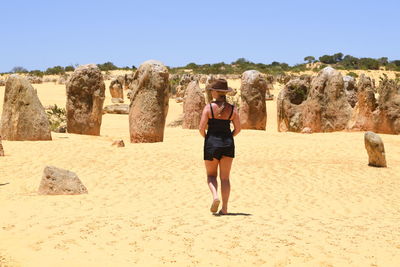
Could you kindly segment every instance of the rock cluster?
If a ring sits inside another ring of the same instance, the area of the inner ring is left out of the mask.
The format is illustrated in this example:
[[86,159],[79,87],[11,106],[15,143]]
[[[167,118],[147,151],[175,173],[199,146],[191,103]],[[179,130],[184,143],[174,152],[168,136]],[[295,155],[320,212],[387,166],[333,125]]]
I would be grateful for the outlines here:
[[[126,74],[123,76],[124,84],[123,82],[124,86],[124,90],[128,90],[129,89],[132,82],[133,82],[134,74],[135,73],[129,73],[131,74]],[[120,77],[117,78],[120,80]]]
[[400,84],[393,80],[383,79],[380,85],[379,92],[380,92],[378,100],[375,97],[375,92],[376,90],[372,79],[364,75],[361,75],[357,84],[357,100],[351,119],[348,124],[348,130],[359,131],[373,131],[378,133],[395,134],[400,134]]
[[374,126],[375,132],[381,133],[392,134],[400,134],[400,84],[398,81],[385,79],[382,82],[379,89],[380,94],[379,98],[377,102],[377,107],[374,113]]
[[29,75],[25,78],[29,81],[30,84],[41,84],[43,83],[43,79],[41,77]]
[[330,67],[326,67],[318,73],[318,75],[310,81],[310,77],[301,77],[289,81],[281,91],[278,97],[277,103],[278,121],[278,131],[285,131],[302,132],[304,128],[309,128],[306,132],[328,132],[344,130],[351,116],[352,109],[347,100],[346,94],[344,90],[344,83],[342,75],[337,71]]
[[194,78],[192,75],[188,74],[183,74],[180,79],[179,82],[178,86],[176,88],[176,98],[184,98],[186,90],[190,82],[194,80]]
[[[378,133],[395,134],[400,134],[400,83],[395,80],[382,79],[379,88],[375,88],[374,80],[362,74],[359,76],[357,83],[354,78],[348,76],[342,77],[339,72],[330,67],[321,70],[317,76],[311,79],[296,78],[289,81],[281,91],[277,100],[278,124],[278,131],[284,131],[303,132],[304,127],[310,129],[304,132],[326,132],[346,130],[353,131],[373,131]],[[375,97],[377,91],[379,94],[379,98]]]

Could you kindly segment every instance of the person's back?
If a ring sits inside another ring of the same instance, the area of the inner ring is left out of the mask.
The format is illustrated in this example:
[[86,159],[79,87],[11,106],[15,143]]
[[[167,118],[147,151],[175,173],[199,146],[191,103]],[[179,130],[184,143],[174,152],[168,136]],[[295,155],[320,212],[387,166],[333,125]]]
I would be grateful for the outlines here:
[[[240,122],[239,115],[235,107],[226,102],[226,93],[232,90],[227,87],[227,80],[220,79],[213,83],[210,89],[213,97],[215,101],[205,106],[200,123],[199,130],[202,136],[205,137],[204,144],[204,159],[206,167],[208,184],[213,196],[213,202],[210,209],[213,213],[217,211],[220,202],[217,191],[218,186],[216,178],[218,173],[218,166],[220,171],[222,198],[223,204],[219,214],[227,214],[227,208],[230,191],[230,184],[229,179],[230,171],[235,152],[234,138],[240,131]],[[234,131],[231,131],[230,126],[232,120],[234,127]],[[208,124],[207,133],[205,132]]]
[[214,113],[219,111],[217,103],[211,103],[210,106],[211,117],[208,121],[208,129],[206,137],[211,142],[217,147],[228,147],[234,145],[233,136],[230,128],[231,118],[233,114],[234,106],[229,104],[227,104],[221,112],[219,118],[215,118]]

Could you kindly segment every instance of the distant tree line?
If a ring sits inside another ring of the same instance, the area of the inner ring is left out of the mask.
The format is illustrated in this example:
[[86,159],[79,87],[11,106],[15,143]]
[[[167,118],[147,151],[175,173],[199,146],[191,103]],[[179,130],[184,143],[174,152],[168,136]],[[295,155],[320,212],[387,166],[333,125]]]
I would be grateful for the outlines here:
[[265,73],[272,73],[270,74],[282,73],[286,71],[293,71],[297,72],[304,71],[307,69],[305,64],[301,64],[293,66],[290,66],[286,63],[277,62],[275,61],[270,64],[254,63],[244,58],[240,58],[230,64],[223,62],[212,64],[208,64],[198,65],[195,63],[190,63],[182,67],[170,68],[171,73],[179,73],[185,70],[190,69],[195,73],[206,74],[240,74],[247,70],[253,69]]
[[[195,73],[204,74],[240,74],[247,70],[254,69],[264,73],[273,74],[283,73],[288,71],[295,72],[299,72],[309,70],[318,71],[327,65],[331,65],[335,68],[349,70],[377,70],[381,68],[388,70],[400,71],[400,60],[395,60],[389,61],[387,57],[376,58],[369,58],[367,57],[359,58],[341,53],[336,53],[332,55],[322,55],[317,59],[313,56],[304,57],[305,63],[291,66],[287,63],[275,61],[269,64],[259,63],[252,62],[244,58],[240,58],[233,62],[229,63],[222,62],[211,64],[205,64],[199,65],[193,62],[181,67],[169,67],[170,73],[182,73],[189,69]],[[75,70],[76,65],[71,65],[64,67],[60,66],[56,66],[48,68],[44,71],[36,70],[29,71],[23,67],[19,66],[14,67],[10,72],[13,73],[28,73],[35,76],[52,75],[58,75]],[[101,71],[124,70],[135,70],[136,66],[128,67],[119,67],[111,62],[106,62],[101,64],[97,64]],[[307,64],[320,62],[322,64],[308,65]]]
[[[70,65],[64,67],[62,66],[56,66],[47,68],[45,71],[37,70],[33,70],[29,71],[25,68],[21,66],[17,66],[13,68],[12,69],[9,73],[26,73],[32,75],[41,77],[45,75],[60,75],[64,74],[68,72],[74,71],[78,64],[74,65],[76,66]],[[102,64],[97,64],[97,65],[101,71],[122,70],[135,70],[136,68],[135,66],[129,67],[128,66],[124,67],[118,67],[111,62],[106,62]]]
[[400,60],[389,61],[387,57],[383,57],[375,59],[376,58],[371,58],[367,57],[359,58],[349,55],[343,55],[343,53],[336,53],[332,55],[326,55],[320,56],[317,61],[313,56],[306,57],[303,59],[309,63],[318,62],[318,61],[325,64],[334,65],[338,69],[354,70],[358,69],[365,70],[377,70],[383,67],[387,70],[391,70],[400,71]]
[[[270,64],[254,63],[244,58],[240,58],[229,64],[223,62],[212,64],[208,64],[198,65],[194,63],[190,63],[183,67],[170,68],[172,73],[177,73],[182,72],[186,69],[191,69],[194,73],[211,74],[240,74],[249,69],[254,69],[264,73],[275,74],[282,73],[287,71],[298,72],[309,70],[318,71],[328,65],[331,65],[337,69],[354,70],[362,69],[363,70],[377,70],[382,67],[388,70],[400,71],[400,60],[389,61],[387,57],[382,57],[377,59],[364,57],[363,59],[348,55],[344,56],[343,53],[336,53],[332,55],[324,55],[319,57],[318,60],[313,56],[308,56],[304,58],[305,64],[297,64],[293,66],[290,66],[286,63],[277,62],[275,61]],[[318,64],[313,67],[307,66],[307,63],[316,63],[319,62],[323,64]]]

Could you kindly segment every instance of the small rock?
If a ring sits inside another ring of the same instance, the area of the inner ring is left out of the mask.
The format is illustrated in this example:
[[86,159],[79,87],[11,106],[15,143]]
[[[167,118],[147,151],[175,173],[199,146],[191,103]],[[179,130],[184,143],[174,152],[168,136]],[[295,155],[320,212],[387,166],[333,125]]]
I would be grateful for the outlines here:
[[378,135],[373,132],[367,131],[364,136],[365,147],[367,151],[369,159],[369,166],[380,167],[387,167],[385,156],[384,144],[383,144],[382,140],[379,135]]
[[124,141],[122,139],[120,140],[115,140],[112,144],[112,146],[123,147],[125,147]]
[[301,133],[307,134],[311,134],[312,133],[312,129],[310,127],[306,127],[302,129]]
[[38,191],[39,194],[44,195],[66,195],[87,194],[88,192],[86,187],[82,183],[78,177],[75,173],[67,170],[61,169],[51,166],[47,166],[44,170],[42,178]]
[[166,125],[168,126],[166,127],[170,127],[175,128],[173,127],[178,127],[182,126],[183,122],[184,114],[181,114],[177,119],[173,121]]
[[176,103],[181,103],[185,100],[181,97],[176,97],[175,99]]
[[104,113],[113,114],[129,114],[129,105],[127,104],[112,104],[114,105],[109,105],[105,106],[103,110],[103,115]]
[[66,133],[67,132],[67,128],[66,125],[64,126],[60,126],[54,131],[57,133]]
[[113,103],[124,103],[124,100],[121,98],[112,98],[111,101]]

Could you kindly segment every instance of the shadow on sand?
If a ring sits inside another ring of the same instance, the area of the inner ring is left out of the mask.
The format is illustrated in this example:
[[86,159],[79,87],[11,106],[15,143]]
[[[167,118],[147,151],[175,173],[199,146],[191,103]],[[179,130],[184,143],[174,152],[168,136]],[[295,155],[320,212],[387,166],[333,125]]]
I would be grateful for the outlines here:
[[217,216],[219,217],[220,216],[252,216],[252,214],[244,213],[229,213],[225,214],[215,213],[212,215]]
[[6,183],[4,183],[0,184],[0,186],[3,186],[9,184],[8,182]]

